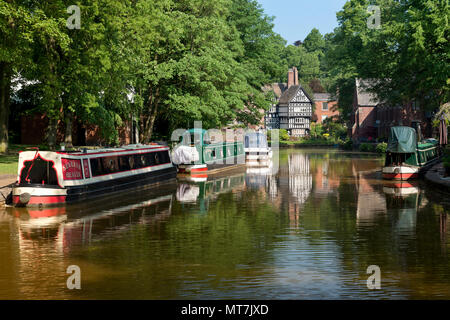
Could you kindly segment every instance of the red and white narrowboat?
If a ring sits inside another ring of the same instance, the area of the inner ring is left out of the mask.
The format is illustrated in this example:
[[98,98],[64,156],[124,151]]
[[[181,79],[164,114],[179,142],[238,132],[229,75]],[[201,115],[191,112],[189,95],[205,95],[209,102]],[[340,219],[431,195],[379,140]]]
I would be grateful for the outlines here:
[[120,148],[100,149],[77,151],[73,152],[29,151],[21,152],[19,157],[17,181],[12,190],[12,205],[19,206],[50,205],[71,203],[122,191],[126,189],[143,186],[176,178],[176,169],[172,163],[169,153],[169,147],[160,145],[129,145]]

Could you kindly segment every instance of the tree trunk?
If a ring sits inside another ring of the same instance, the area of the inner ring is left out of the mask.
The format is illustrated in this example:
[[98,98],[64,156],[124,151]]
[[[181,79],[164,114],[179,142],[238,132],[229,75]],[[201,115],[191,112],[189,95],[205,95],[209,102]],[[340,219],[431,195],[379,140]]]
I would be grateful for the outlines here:
[[66,148],[72,148],[73,146],[72,134],[73,118],[73,114],[71,111],[67,110],[66,109],[65,116],[65,140],[64,140]]
[[144,138],[145,138],[145,143],[149,143],[151,140],[153,129],[154,124],[157,114],[158,105],[156,104],[153,108],[151,113],[147,120],[146,126],[146,130]]
[[[147,118],[145,121],[143,131],[142,129],[143,136],[141,141],[145,144],[150,142],[152,136],[154,123],[156,119],[158,113],[159,93],[159,88],[156,88],[156,91],[154,95],[152,94],[149,95],[148,107],[149,113]],[[152,91],[152,89],[149,90]]]
[[10,98],[11,76],[11,64],[4,62],[0,62],[0,152],[2,153],[7,152],[8,146],[8,130],[9,108]]
[[46,134],[46,140],[50,150],[54,150],[56,149],[57,135],[57,129],[58,119],[56,118],[50,118]]

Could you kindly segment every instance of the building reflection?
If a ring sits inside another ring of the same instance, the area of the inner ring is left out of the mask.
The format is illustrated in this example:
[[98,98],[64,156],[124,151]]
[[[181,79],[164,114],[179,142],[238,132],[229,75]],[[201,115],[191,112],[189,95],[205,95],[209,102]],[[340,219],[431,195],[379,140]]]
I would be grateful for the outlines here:
[[280,166],[278,170],[274,170],[272,161],[267,167],[247,167],[245,180],[247,189],[257,191],[260,200],[268,201],[279,211],[288,213],[290,222],[292,226],[298,225],[299,216],[302,207],[309,197],[312,189],[312,175],[310,171],[310,159],[307,154],[299,153],[290,153],[287,158],[280,159]]
[[357,225],[363,225],[367,226],[375,224],[378,218],[385,216],[387,208],[386,199],[384,195],[376,188],[377,185],[373,183],[374,178],[372,175],[362,172],[356,172],[355,179],[355,183],[357,198],[356,219]]

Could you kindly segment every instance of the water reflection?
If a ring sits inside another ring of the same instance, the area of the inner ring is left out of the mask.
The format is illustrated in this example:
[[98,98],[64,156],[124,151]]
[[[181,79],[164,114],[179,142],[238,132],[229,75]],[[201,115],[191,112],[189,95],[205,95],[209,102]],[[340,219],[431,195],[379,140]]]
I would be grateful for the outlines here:
[[[10,208],[0,214],[0,298],[115,298],[170,299],[179,298],[198,299],[217,298],[240,299],[361,298],[450,298],[450,283],[447,197],[420,183],[387,183],[379,178],[382,160],[352,153],[318,150],[282,150],[280,154],[280,169],[274,172],[272,163],[265,167],[248,167],[201,179],[190,180],[181,178],[178,182],[73,206],[45,209]],[[67,265],[78,264],[82,271],[82,291],[70,291],[65,287]],[[372,292],[366,288],[367,268],[371,264],[379,265],[382,272],[382,290]]]

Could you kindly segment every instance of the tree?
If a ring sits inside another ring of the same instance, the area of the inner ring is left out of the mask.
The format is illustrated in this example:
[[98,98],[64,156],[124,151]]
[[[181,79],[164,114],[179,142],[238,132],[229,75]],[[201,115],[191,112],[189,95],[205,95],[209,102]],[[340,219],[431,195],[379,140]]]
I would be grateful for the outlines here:
[[[339,96],[339,107],[348,111],[351,104],[349,96],[354,89],[354,81],[355,77],[378,79],[377,84],[371,89],[383,103],[393,106],[405,103],[414,100],[419,101],[421,106],[428,110],[434,110],[449,99],[449,91],[448,76],[450,72],[449,58],[448,26],[449,8],[448,1],[379,0],[374,3],[364,0],[349,0],[344,6],[342,11],[337,14],[339,26],[332,35],[328,37],[328,47],[326,51],[325,63],[330,69],[334,90]],[[366,26],[369,15],[367,8],[370,3],[378,5],[381,9],[381,29],[371,29]]]
[[308,52],[318,52],[323,53],[323,51],[325,47],[325,41],[322,35],[317,28],[313,28],[309,34],[308,34],[303,43],[303,45],[307,51]]
[[42,9],[27,1],[13,0],[8,0],[0,2],[0,28],[2,36],[0,40],[0,152],[6,152],[8,145],[8,120],[10,104],[11,86],[11,80],[14,74],[19,74],[25,69],[33,68],[31,47],[37,37],[51,39],[51,44],[60,43],[62,48],[68,45],[68,39],[63,34],[59,32],[59,22],[55,19],[47,17]]

